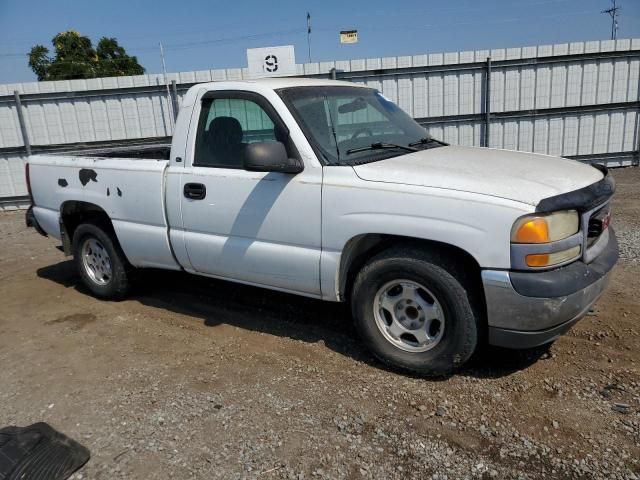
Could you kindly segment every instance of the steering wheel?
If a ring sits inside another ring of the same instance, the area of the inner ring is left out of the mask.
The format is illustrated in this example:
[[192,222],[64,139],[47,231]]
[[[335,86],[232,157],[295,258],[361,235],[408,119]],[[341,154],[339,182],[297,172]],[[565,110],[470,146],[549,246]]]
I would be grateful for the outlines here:
[[352,140],[365,133],[369,136],[373,136],[373,135],[372,131],[368,128],[366,127],[364,127],[359,129],[351,136],[351,140]]

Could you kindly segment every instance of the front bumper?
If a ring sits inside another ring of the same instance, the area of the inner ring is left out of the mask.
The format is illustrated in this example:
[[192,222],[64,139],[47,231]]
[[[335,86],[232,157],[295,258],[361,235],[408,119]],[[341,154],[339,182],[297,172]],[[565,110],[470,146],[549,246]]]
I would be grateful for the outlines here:
[[611,271],[618,258],[618,246],[614,232],[610,229],[608,243],[604,250],[595,260],[588,264],[578,261],[564,267],[545,272],[516,272],[492,270],[483,270],[482,275],[487,307],[489,344],[510,348],[529,348],[551,342],[567,331],[586,314],[607,287]]

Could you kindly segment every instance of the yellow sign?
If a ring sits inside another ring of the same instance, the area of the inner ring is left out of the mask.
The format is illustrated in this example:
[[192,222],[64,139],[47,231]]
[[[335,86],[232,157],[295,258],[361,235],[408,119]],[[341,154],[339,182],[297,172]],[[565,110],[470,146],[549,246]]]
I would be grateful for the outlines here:
[[340,43],[345,44],[350,44],[357,43],[358,41],[358,34],[357,30],[351,30],[347,31],[341,31],[340,34]]

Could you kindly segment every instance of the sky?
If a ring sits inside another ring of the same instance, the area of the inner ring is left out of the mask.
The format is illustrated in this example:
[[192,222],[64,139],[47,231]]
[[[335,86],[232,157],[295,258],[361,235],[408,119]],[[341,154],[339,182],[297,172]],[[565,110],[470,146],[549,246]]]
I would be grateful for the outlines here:
[[[246,48],[294,44],[297,64],[307,62],[306,12],[311,14],[311,61],[325,61],[548,44],[611,38],[611,19],[600,11],[611,7],[611,0],[439,0],[349,0],[224,0],[0,0],[0,83],[35,81],[35,74],[28,68],[26,54],[36,43],[51,47],[51,39],[59,32],[73,29],[91,38],[95,45],[101,36],[116,37],[129,53],[136,56],[149,74],[162,72],[158,41],[164,43],[167,72],[224,68],[246,67]],[[618,0],[620,10],[618,38],[640,38],[640,0]],[[360,39],[356,45],[339,44],[339,30],[358,30]]]

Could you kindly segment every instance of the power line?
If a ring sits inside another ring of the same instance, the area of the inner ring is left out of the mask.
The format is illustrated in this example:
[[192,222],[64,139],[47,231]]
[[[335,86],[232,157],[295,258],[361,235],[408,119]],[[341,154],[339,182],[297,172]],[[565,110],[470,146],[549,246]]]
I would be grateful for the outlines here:
[[[306,30],[302,28],[291,29],[293,30],[281,31],[275,31],[231,37],[226,37],[200,41],[177,43],[171,43],[163,44],[165,50],[179,50],[215,44],[224,44],[233,43],[245,40],[251,40],[260,39],[304,33]],[[145,46],[143,47],[126,47],[128,51],[157,51],[158,46]],[[12,53],[0,53],[0,57],[15,57],[28,56],[29,53],[10,52]]]
[[[450,29],[454,26],[467,26],[480,25],[478,21],[468,21],[431,23],[419,25],[410,25],[404,24],[392,25],[388,24],[380,25],[369,25],[355,24],[354,27],[358,27],[359,30],[376,31],[401,30],[405,31],[412,30],[421,30]],[[580,15],[594,15],[594,10],[586,10],[582,11],[536,16],[525,16],[506,18],[498,18],[490,20],[484,20],[481,25],[491,24],[498,24],[525,21],[529,23],[538,20],[543,20],[566,17],[574,17]],[[337,27],[315,28],[316,31],[329,31],[334,32],[340,29]]]
[[225,44],[232,43],[244,40],[248,40],[261,39],[280,36],[284,36],[294,34],[299,34],[304,32],[304,30],[300,28],[285,31],[269,32],[256,34],[222,38],[202,41],[181,43],[167,44],[166,47],[167,50],[176,50],[206,45],[219,44]]
[[601,13],[605,13],[609,15],[612,21],[611,30],[611,39],[616,41],[617,37],[618,23],[617,18],[619,14],[618,11],[622,8],[616,5],[616,0],[612,0],[612,7],[608,9],[602,11]]
[[[354,20],[349,23],[356,23],[355,18],[368,15],[372,13],[379,13],[386,20],[391,17],[413,17],[421,15],[425,15],[432,16],[436,13],[439,15],[446,13],[466,13],[478,11],[486,12],[489,9],[495,9],[503,12],[503,7],[488,5],[483,5],[480,7],[472,7],[439,9],[435,12],[433,8],[429,7],[425,7],[418,10],[397,12],[397,10],[390,12],[387,7],[380,10],[372,9],[367,9],[361,13],[354,13],[352,16]],[[190,24],[186,24],[174,25],[172,22],[172,30],[163,33],[163,38],[212,33],[213,32],[219,32],[220,28],[211,28],[199,30],[194,30]],[[3,45],[15,45],[17,49],[21,45],[31,45],[33,41],[33,35],[16,37],[12,35],[11,39],[2,39]],[[150,33],[140,34],[129,34],[125,33],[121,35],[114,33],[100,36],[115,36],[121,41],[145,39],[149,39]],[[547,4],[559,4],[571,2],[575,2],[575,0],[527,0],[526,6],[533,6]],[[227,27],[241,27],[246,25],[246,22],[240,22],[230,23],[225,21],[224,25]],[[150,51],[157,51],[158,45],[154,43],[149,48]],[[516,4],[515,8],[519,9],[522,7]],[[44,39],[39,43],[46,43]]]
[[[263,39],[298,34],[309,33],[310,24],[305,28],[299,28],[286,31],[277,31],[231,37],[226,37],[208,40],[189,42],[163,44],[165,51],[170,51],[197,48],[210,45],[220,45],[250,40]],[[406,30],[419,30],[445,28],[449,29],[453,26],[464,26],[478,24],[474,21],[461,21],[446,24],[434,23],[419,25],[360,25],[358,29],[365,29],[373,31]],[[508,18],[497,18],[483,22],[497,24],[524,21],[528,22],[547,19],[581,15],[591,15],[595,12],[589,10],[584,11],[560,13],[547,15],[528,17],[519,16]],[[612,38],[615,39],[617,35],[617,23],[618,11],[622,8],[616,5],[616,0],[612,0],[614,7],[601,13],[609,13],[612,17]],[[157,46],[128,47],[126,51],[137,52],[157,51]],[[0,59],[14,57],[27,57],[29,53],[9,52],[0,54]],[[315,28],[315,32],[334,32],[338,30],[338,26],[328,27]]]
[[0,57],[22,57],[30,55],[27,53],[0,53]]

